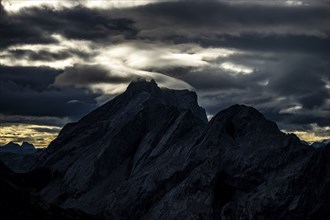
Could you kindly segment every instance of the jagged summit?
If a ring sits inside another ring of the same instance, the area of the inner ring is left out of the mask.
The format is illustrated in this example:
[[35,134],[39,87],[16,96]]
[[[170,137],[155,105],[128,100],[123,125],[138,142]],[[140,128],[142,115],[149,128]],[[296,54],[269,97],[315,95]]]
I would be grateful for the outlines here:
[[26,142],[24,141],[21,145],[22,148],[27,149],[35,149],[35,146],[32,144],[28,142]]
[[141,80],[133,81],[127,86],[126,92],[139,92],[143,91],[148,92],[154,94],[160,93],[161,91],[157,84],[153,79],[149,81],[139,79]]
[[157,83],[152,79],[150,82],[143,80],[134,81],[130,83],[126,90],[122,95],[129,99],[137,95],[145,96],[149,96],[149,99],[155,103],[159,103],[163,105],[172,106],[179,109],[186,110],[191,110],[193,114],[200,118],[202,121],[207,122],[207,117],[204,109],[198,105],[196,93],[191,91],[185,90],[174,90],[163,88],[158,87]]

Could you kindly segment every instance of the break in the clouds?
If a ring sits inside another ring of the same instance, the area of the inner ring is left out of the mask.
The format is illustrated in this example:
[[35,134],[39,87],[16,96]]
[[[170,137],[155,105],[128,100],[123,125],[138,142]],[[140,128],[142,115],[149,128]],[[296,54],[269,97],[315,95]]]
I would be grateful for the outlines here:
[[[236,103],[251,105],[262,111],[268,118],[275,120],[284,131],[294,132],[306,140],[311,141],[329,138],[330,98],[329,61],[330,57],[329,0],[257,1],[206,1],[193,0],[171,1],[32,1],[3,0],[1,6],[0,35],[0,89],[1,93],[0,106],[0,120],[2,133],[19,125],[28,128],[33,125],[54,127],[61,127],[66,123],[77,119],[119,93],[123,92],[129,82],[140,78],[155,79],[160,86],[178,89],[191,89],[198,93],[200,103],[211,117],[220,110]],[[57,130],[43,128],[42,133],[48,141]]]

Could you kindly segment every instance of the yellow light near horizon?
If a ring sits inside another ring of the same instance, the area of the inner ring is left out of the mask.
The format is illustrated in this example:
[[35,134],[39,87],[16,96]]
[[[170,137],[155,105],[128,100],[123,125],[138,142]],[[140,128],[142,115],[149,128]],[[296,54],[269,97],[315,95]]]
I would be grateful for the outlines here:
[[[330,136],[320,136],[314,133],[315,132],[298,131],[294,131],[289,133],[292,133],[299,137],[300,139],[305,141],[309,143],[318,142],[325,140],[330,140]],[[288,133],[287,131],[286,133]]]
[[37,125],[29,124],[0,124],[0,145],[4,145],[10,142],[10,141],[21,144],[24,141],[31,143],[37,148],[43,148],[48,146],[51,141],[55,139],[59,132],[62,127],[52,126]]

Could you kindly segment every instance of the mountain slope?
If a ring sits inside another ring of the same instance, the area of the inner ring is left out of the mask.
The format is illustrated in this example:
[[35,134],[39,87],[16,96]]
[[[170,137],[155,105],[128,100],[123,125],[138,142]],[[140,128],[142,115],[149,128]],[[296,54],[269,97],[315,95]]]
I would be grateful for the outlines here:
[[198,106],[196,93],[186,91],[178,91],[158,88],[154,81],[148,82],[142,81],[131,83],[125,92],[83,118],[79,122],[66,125],[56,139],[52,142],[38,165],[52,170],[53,180],[40,192],[44,199],[63,208],[77,209],[95,215],[102,216],[107,219],[258,219],[294,219],[311,218],[326,219],[329,213],[328,209],[329,177],[329,146],[316,150],[302,144],[297,137],[280,132],[275,123],[268,120],[259,112],[253,108],[241,105],[236,105],[220,112],[208,123],[203,109]]
[[[197,94],[187,91],[179,91],[161,90],[154,81],[149,82],[138,82],[130,84],[126,92],[86,116],[77,123],[67,125],[61,132],[56,140],[52,142],[43,161],[40,166],[50,167],[58,177],[53,183],[43,190],[43,194],[47,200],[60,203],[63,207],[78,208],[84,207],[94,214],[98,213],[103,209],[107,199],[104,194],[108,192],[109,187],[116,187],[137,173],[141,172],[142,167],[147,166],[150,162],[149,157],[156,157],[180,139],[193,139],[190,135],[199,133],[199,126],[203,127],[206,123],[205,111],[197,105]],[[70,195],[63,199],[62,194]],[[188,133],[189,137],[185,138]]]

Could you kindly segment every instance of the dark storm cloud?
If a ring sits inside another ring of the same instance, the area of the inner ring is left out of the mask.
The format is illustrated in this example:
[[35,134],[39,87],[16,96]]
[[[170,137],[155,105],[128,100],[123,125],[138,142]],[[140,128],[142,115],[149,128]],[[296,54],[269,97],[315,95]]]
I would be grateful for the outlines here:
[[62,117],[41,116],[36,116],[16,115],[10,115],[0,114],[0,125],[19,124],[28,124],[41,125],[54,126],[61,127],[68,123],[76,120],[76,118]]
[[326,87],[326,83],[325,80],[329,78],[330,65],[329,61],[324,58],[315,56],[306,56],[296,57],[285,56],[286,60],[281,60],[283,61],[277,63],[278,67],[278,72],[271,75],[271,80],[268,86],[278,94],[278,95],[286,97],[294,97],[297,102],[301,104],[305,108],[310,109],[323,106],[329,97],[329,91]]
[[[157,4],[152,4],[126,10],[129,12],[127,16],[135,18],[139,28],[144,29],[141,34],[146,37],[151,36],[162,39],[172,33],[180,33],[183,35],[202,35],[210,37],[217,34],[225,35],[223,34],[239,35],[243,33],[255,33],[270,34],[274,33],[286,35],[292,33],[325,37],[329,35],[329,13],[328,8],[323,6],[289,7],[285,5],[275,5],[248,3],[244,4],[231,4],[227,2],[211,1],[171,1]],[[175,29],[180,27],[184,30]],[[168,28],[167,32],[163,32]]]
[[27,23],[23,20],[17,19],[10,15],[6,14],[3,8],[1,9],[0,30],[1,35],[0,38],[0,48],[5,48],[8,46],[15,44],[45,44],[56,43],[57,41],[50,37],[42,30],[37,26],[32,25],[34,24]]
[[251,78],[247,76],[245,76],[239,77],[228,74],[227,72],[220,69],[212,68],[209,69],[207,68],[204,69],[199,71],[193,71],[189,74],[177,76],[177,78],[184,80],[191,85],[197,89],[203,91],[215,91],[233,89],[238,89],[243,90],[247,88],[247,83],[246,79]]
[[11,83],[15,84],[20,87],[24,88],[24,87],[33,89],[37,91],[43,91],[48,89],[49,85],[53,82],[55,77],[62,72],[62,70],[58,70],[47,67],[16,67],[4,66],[0,66],[0,82],[5,83]]
[[[80,117],[96,107],[96,103],[94,99],[97,97],[97,94],[92,94],[86,90],[70,88],[55,88],[50,85],[54,82],[55,78],[60,72],[49,68],[13,67],[2,67],[0,74],[0,91],[1,95],[0,104],[0,112],[3,114],[14,115],[37,116],[66,117],[70,117],[76,119]],[[69,102],[73,100],[79,100],[79,102]]]
[[219,27],[219,25],[227,26],[233,23],[239,23],[245,25],[256,25],[260,24],[265,25],[280,25],[284,24],[297,25],[305,25],[318,24],[319,26],[324,25],[329,17],[328,9],[323,6],[295,7],[288,7],[284,5],[250,4],[227,4],[231,2],[209,1],[172,1],[156,4],[151,4],[139,7],[138,10],[147,17],[164,17],[169,22],[193,26],[193,27],[206,25]]
[[329,55],[330,41],[330,37],[320,37],[312,36],[296,35],[292,34],[288,35],[274,35],[252,34],[242,34],[239,36],[235,36],[225,35],[217,36],[210,38],[205,37],[203,38],[181,39],[179,38],[175,40],[177,43],[182,42],[199,42],[199,44],[205,47],[210,47],[239,48],[237,49],[263,52],[267,51],[276,52],[286,52],[291,53],[295,52],[302,53],[320,53],[325,55]]
[[[320,126],[324,126],[329,125],[329,120],[325,120],[330,116],[328,101],[330,96],[329,89],[326,88],[326,80],[329,80],[329,62],[322,56],[301,54],[279,53],[270,53],[262,54],[255,52],[250,52],[243,54],[238,54],[225,58],[221,58],[214,62],[215,67],[209,67],[197,69],[186,69],[186,71],[180,71],[176,74],[172,73],[177,77],[184,80],[195,87],[200,97],[200,104],[205,107],[209,114],[214,115],[219,111],[232,105],[239,103],[253,106],[260,110],[269,118],[280,123],[283,128],[293,127],[297,128],[301,128],[307,124],[314,123]],[[217,67],[217,63],[221,64],[223,62],[230,62],[253,68],[252,74],[234,73]],[[289,111],[287,109],[296,107],[299,106],[297,110]]]
[[45,128],[41,127],[43,128],[37,127],[32,129],[35,130],[37,132],[41,132],[52,133],[56,133],[56,134],[61,130],[58,128]]
[[[293,116],[289,115],[283,114],[280,116],[283,121],[287,123],[285,124],[293,124],[297,127],[305,125],[309,125],[315,123],[320,126],[328,126],[330,121],[329,121],[328,117],[329,119],[330,114],[327,115],[327,117],[323,117],[316,115],[295,115]],[[280,119],[279,121],[281,121]]]
[[250,50],[263,52],[268,51],[276,52],[319,53],[329,56],[330,40],[330,17],[329,8],[324,5],[317,4],[315,5],[296,7],[289,7],[283,4],[278,5],[253,3],[231,4],[227,2],[223,2],[215,1],[211,2],[195,1],[172,1],[131,8],[117,12],[119,17],[125,15],[135,20],[137,29],[139,27],[139,36],[141,39],[165,41],[170,44],[191,43],[195,43],[205,47],[215,47],[236,48],[242,50]]
[[56,43],[55,39],[50,36],[53,34],[59,34],[70,39],[101,41],[107,38],[119,35],[129,38],[135,35],[136,31],[131,20],[123,18],[111,18],[101,10],[94,10],[78,6],[71,8],[64,8],[60,10],[45,6],[43,7],[38,7],[23,9],[18,13],[2,13],[0,22],[1,38],[0,47],[4,48],[11,45],[20,44],[45,44]]

